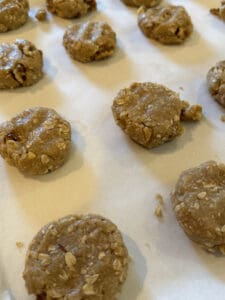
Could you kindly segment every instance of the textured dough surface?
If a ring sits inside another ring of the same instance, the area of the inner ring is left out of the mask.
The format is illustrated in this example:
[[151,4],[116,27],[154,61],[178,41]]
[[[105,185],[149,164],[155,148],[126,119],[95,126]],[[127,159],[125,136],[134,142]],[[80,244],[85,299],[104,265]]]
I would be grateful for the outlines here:
[[29,5],[27,0],[1,0],[0,3],[0,32],[5,32],[16,29],[20,27],[26,23],[28,19]]
[[85,15],[89,12],[96,9],[96,1],[94,0],[63,0],[65,1],[59,0],[47,0],[47,7],[50,12],[57,15],[58,16],[64,18],[76,18],[81,17]]
[[189,238],[203,246],[206,250],[213,251],[219,249],[223,253],[225,253],[225,164],[218,164],[214,161],[208,161],[196,167],[187,170],[182,173],[179,178],[171,197],[173,208],[179,223]]
[[53,109],[38,107],[35,108],[27,109],[10,120],[0,125],[0,154],[9,164],[16,167],[23,172],[35,175],[45,174],[59,168],[65,161],[69,152],[71,141],[71,131],[70,124],[59,116]]
[[152,148],[174,139],[176,137],[182,134],[183,128],[180,121],[192,120],[196,121],[201,119],[202,113],[201,107],[197,105],[191,106],[185,101],[181,101],[178,94],[160,84],[153,83],[147,82],[149,83],[134,83],[128,88],[122,89],[118,94],[114,100],[112,107],[113,114],[116,122],[125,132],[131,139],[145,147]]
[[130,6],[139,7],[143,5],[143,6],[148,7],[153,7],[158,5],[159,3],[160,5],[161,0],[122,0],[126,5]]
[[183,6],[179,6],[168,5],[164,7],[159,7],[146,9],[145,7],[141,7],[138,12],[138,24],[144,35],[159,42],[163,44],[180,44],[184,42],[190,35],[193,31],[193,27],[191,19]]
[[55,299],[104,300],[116,300],[127,275],[129,259],[127,250],[124,244],[122,236],[117,227],[110,221],[98,215],[70,215],[50,223],[41,229],[34,238],[29,247],[27,254],[24,272],[23,274],[29,294],[39,295],[38,299],[46,299],[51,300]]
[[19,39],[12,43],[1,43],[0,46],[0,89],[10,89],[32,85],[41,79],[43,75],[42,69],[43,65],[43,58],[42,51],[38,50],[30,41]]
[[219,61],[215,66],[210,69],[207,75],[207,79],[208,87],[209,91],[216,101],[222,105],[224,108],[225,106],[225,61]]
[[64,35],[63,39],[63,43],[65,48],[72,58],[79,61],[84,63],[93,61],[98,60],[104,59],[110,56],[114,53],[116,45],[116,35],[113,31],[111,27],[105,22],[92,22],[88,21],[88,22],[76,24],[68,27]]

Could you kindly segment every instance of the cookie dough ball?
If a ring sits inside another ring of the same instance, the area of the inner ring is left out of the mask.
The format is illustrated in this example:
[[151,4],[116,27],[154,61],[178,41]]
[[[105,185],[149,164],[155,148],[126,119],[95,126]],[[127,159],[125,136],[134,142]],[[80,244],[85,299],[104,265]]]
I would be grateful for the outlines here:
[[56,113],[53,109],[38,107],[35,108],[27,109],[13,118],[11,120],[0,125],[0,154],[9,164],[16,167],[22,172],[34,175],[41,175],[53,171],[63,165],[68,155],[71,142],[71,131],[70,124]]
[[91,22],[89,21],[84,23],[75,24],[69,27],[66,31],[63,38],[63,43],[65,48],[72,58],[75,60],[85,63],[97,60],[101,60],[106,58],[110,56],[114,53],[116,45],[116,35],[113,31],[111,27],[105,22]]
[[6,32],[20,27],[26,23],[28,19],[29,5],[27,0],[1,0],[0,3],[0,32]]
[[180,176],[171,197],[173,206],[178,222],[190,239],[198,243],[206,249],[212,251],[219,249],[223,253],[225,254],[225,164],[218,164],[214,161],[208,161],[196,167],[184,171]]
[[190,106],[186,101],[181,101],[178,94],[167,88],[162,85],[148,82],[149,83],[134,83],[128,88],[122,89],[115,98],[112,107],[113,114],[116,122],[133,141],[147,148],[152,148],[174,139],[176,137],[182,134],[183,128],[180,121],[187,120],[200,120],[202,116],[202,109],[199,105]]
[[215,15],[221,19],[221,20],[225,21],[225,1],[222,1],[221,3],[221,7],[219,8],[214,8],[209,11],[214,15]]
[[0,89],[11,89],[15,88],[28,86],[32,85],[41,79],[43,75],[42,69],[43,63],[42,51],[38,50],[32,43],[26,40],[17,39],[14,43],[4,43],[0,44]]
[[23,274],[29,294],[34,294],[42,299],[71,299],[94,300],[116,300],[127,275],[129,259],[127,250],[120,232],[116,226],[110,221],[98,215],[71,215],[50,223],[41,229],[34,238],[29,247],[27,254],[24,272]]
[[207,75],[207,80],[209,92],[210,92],[214,99],[224,107],[225,107],[225,61],[219,61],[215,66],[210,69]]
[[50,12],[57,15],[58,16],[64,18],[77,18],[86,15],[87,13],[96,9],[96,1],[94,0],[63,0],[65,1],[59,0],[47,0],[47,7]]
[[138,24],[140,28],[146,37],[153,39],[163,44],[180,44],[184,42],[190,35],[193,31],[193,27],[191,19],[184,7],[180,6],[167,5],[166,7],[160,7],[147,9],[144,7],[140,7],[138,14]]
[[160,5],[161,0],[122,0],[126,5],[130,6],[139,7],[143,5],[143,6],[148,7],[153,7],[158,5],[159,3]]

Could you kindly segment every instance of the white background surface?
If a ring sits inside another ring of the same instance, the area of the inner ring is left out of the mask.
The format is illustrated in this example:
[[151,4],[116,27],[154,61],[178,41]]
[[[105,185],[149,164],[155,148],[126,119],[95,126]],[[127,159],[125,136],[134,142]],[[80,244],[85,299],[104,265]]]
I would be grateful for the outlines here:
[[[116,32],[118,37],[118,48],[114,57],[104,61],[85,65],[71,60],[62,46],[62,38],[65,27],[75,21],[65,20],[55,17],[44,23],[37,22],[33,17],[35,8],[44,5],[44,1],[31,1],[31,18],[27,24],[18,30],[0,35],[0,41],[11,41],[17,38],[26,38],[35,43],[37,47],[43,50],[45,65],[45,77],[33,87],[0,92],[0,122],[5,121],[26,108],[34,106],[47,106],[53,108],[72,123],[74,148],[69,161],[61,169],[47,176],[31,178],[26,177],[0,159],[0,290],[11,289],[16,300],[34,299],[27,296],[22,277],[26,248],[34,235],[41,226],[52,220],[70,213],[99,213],[109,218],[117,224],[123,233],[133,262],[120,300],[206,300],[210,299],[225,300],[225,259],[208,254],[189,241],[179,227],[172,212],[169,194],[182,170],[210,159],[225,161],[225,139],[224,135],[225,125],[219,119],[224,110],[213,101],[207,91],[205,77],[208,69],[218,61],[224,59],[225,45],[225,24],[209,14],[209,8],[219,5],[220,0],[178,0],[171,3],[184,5],[192,17],[195,29],[194,33],[183,46],[164,46],[146,39],[136,25],[136,10],[128,8],[118,0],[98,0],[98,11],[89,15],[81,20],[106,20]],[[186,130],[183,136],[172,142],[150,151],[146,150],[129,140],[115,124],[111,112],[112,100],[119,90],[134,81],[151,81],[161,83],[180,93],[182,99],[203,105],[205,118],[199,124],[185,125]],[[159,221],[153,214],[157,203],[155,199],[156,192],[163,194],[166,205],[163,222]],[[19,251],[15,244],[17,240],[25,243],[25,248]]]

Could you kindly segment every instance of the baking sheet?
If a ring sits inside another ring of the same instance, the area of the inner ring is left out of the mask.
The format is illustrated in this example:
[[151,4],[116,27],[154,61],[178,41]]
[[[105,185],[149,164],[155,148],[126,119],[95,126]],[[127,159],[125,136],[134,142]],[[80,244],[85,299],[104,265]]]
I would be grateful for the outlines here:
[[[26,248],[34,235],[41,226],[54,219],[73,213],[99,213],[113,220],[123,232],[132,260],[128,278],[123,290],[120,300],[185,300],[193,299],[204,300],[211,299],[224,300],[225,288],[225,259],[208,254],[188,240],[177,224],[171,209],[169,194],[181,171],[210,159],[225,161],[225,139],[224,135],[225,125],[219,119],[224,110],[213,101],[207,91],[205,77],[208,69],[218,61],[224,59],[225,46],[224,31],[224,23],[209,14],[209,8],[218,6],[220,1],[215,0],[174,0],[169,3],[185,5],[192,18],[196,30],[186,44],[179,46],[164,46],[146,39],[136,25],[136,10],[127,7],[118,0],[98,0],[98,11],[79,20],[105,20],[114,28],[118,38],[118,48],[115,55],[107,60],[90,64],[82,64],[71,60],[62,46],[62,35],[67,25],[77,21],[66,20],[50,16],[48,22],[40,23],[33,18],[36,8],[44,5],[44,1],[31,1],[30,20],[26,25],[15,31],[0,35],[0,42],[23,38],[29,39],[44,51],[45,77],[33,87],[9,91],[0,91],[0,122],[4,121],[26,108],[36,106],[45,106],[53,108],[72,123],[74,148],[66,165],[50,175],[39,177],[25,177],[14,168],[8,166],[1,158],[0,163],[0,291],[11,290],[16,300],[34,299],[27,296],[22,277]],[[183,136],[172,142],[150,151],[144,149],[129,140],[115,124],[111,112],[112,99],[121,88],[129,85],[132,81],[151,81],[161,83],[180,93],[182,99],[203,105],[205,118],[198,124],[185,125],[186,130]],[[157,202],[154,196],[158,193],[162,193],[165,203],[164,217],[162,223],[153,215]],[[25,248],[19,250],[16,246],[16,240],[25,243]]]

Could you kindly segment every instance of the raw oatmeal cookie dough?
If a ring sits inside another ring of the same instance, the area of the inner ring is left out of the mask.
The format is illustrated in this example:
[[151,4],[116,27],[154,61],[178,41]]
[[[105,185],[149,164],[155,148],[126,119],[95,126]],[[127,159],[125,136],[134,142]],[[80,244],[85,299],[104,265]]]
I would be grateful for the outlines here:
[[207,80],[209,92],[210,92],[214,99],[224,107],[225,107],[225,61],[219,61],[215,66],[210,69],[207,75]]
[[27,0],[1,0],[0,3],[0,32],[5,32],[16,29],[20,27],[26,23],[28,19],[29,5]]
[[76,18],[81,17],[87,14],[87,13],[96,9],[96,1],[94,0],[63,0],[65,1],[59,0],[47,0],[47,7],[50,12],[57,15],[58,16],[64,18]]
[[143,6],[148,7],[152,7],[156,6],[160,4],[161,0],[122,0],[126,5],[130,6],[139,7],[143,5]]
[[129,260],[128,253],[121,234],[117,227],[110,221],[98,215],[69,215],[45,226],[37,233],[30,245],[27,253],[24,272],[23,274],[29,294],[35,294],[39,299],[46,300],[60,299],[95,300],[115,300],[122,287],[127,275]]
[[225,164],[218,164],[214,161],[208,161],[196,167],[187,170],[182,173],[179,178],[171,197],[174,211],[179,224],[190,239],[198,243],[207,250],[212,252],[218,250],[225,254]]
[[184,42],[190,35],[193,31],[193,27],[191,19],[183,6],[179,6],[168,5],[164,7],[159,7],[146,9],[145,7],[141,7],[138,12],[138,24],[144,35],[159,42],[163,44],[180,44]]
[[225,21],[225,1],[221,1],[221,5],[220,8],[213,8],[209,11],[214,15],[215,15],[221,19],[221,20]]
[[43,75],[42,69],[43,63],[42,51],[38,50],[32,43],[26,40],[18,39],[11,43],[1,43],[0,46],[0,89],[10,89],[32,85],[41,79]]
[[63,40],[63,44],[65,48],[72,58],[75,60],[85,63],[97,60],[101,60],[106,58],[110,56],[114,53],[116,45],[116,34],[112,29],[107,23],[102,21],[96,22],[89,22],[75,24],[68,27],[64,35]]
[[0,125],[0,154],[9,164],[16,167],[22,172],[35,175],[41,175],[53,171],[63,165],[68,156],[71,142],[71,131],[70,124],[56,113],[53,109],[40,107],[27,109],[10,120]]
[[148,82],[146,83],[134,83],[128,88],[122,89],[115,98],[112,107],[113,114],[116,122],[133,141],[147,148],[152,148],[158,146],[167,142],[182,134],[183,128],[180,121],[197,121],[201,119],[202,115],[202,110],[201,106],[197,105],[190,106],[189,103],[180,100],[179,95],[171,90],[162,85]]

